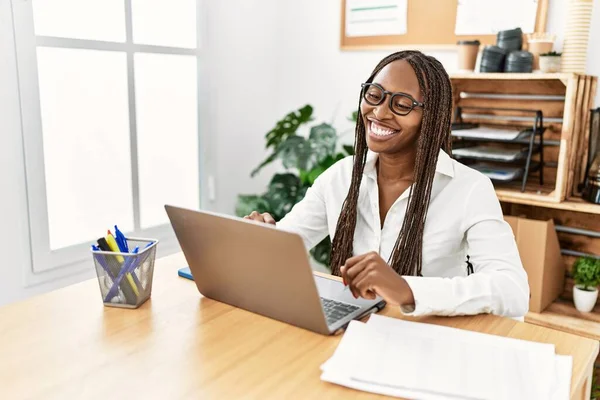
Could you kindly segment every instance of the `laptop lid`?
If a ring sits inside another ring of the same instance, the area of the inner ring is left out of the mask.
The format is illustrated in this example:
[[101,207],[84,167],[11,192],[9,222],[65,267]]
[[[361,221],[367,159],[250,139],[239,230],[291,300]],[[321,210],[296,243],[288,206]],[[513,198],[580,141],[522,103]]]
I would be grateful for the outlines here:
[[198,289],[202,295],[234,306],[322,334],[329,334],[330,330],[327,325],[306,250],[300,236],[279,230],[272,226],[256,222],[204,211],[197,211],[166,205],[166,210],[176,235],[193,275]]

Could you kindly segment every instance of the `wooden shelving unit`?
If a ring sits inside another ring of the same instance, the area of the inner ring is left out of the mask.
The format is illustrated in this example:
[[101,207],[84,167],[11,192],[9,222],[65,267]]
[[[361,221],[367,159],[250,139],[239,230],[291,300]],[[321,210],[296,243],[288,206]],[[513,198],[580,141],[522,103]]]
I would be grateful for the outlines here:
[[[597,83],[597,77],[572,73],[466,73],[450,75],[453,88],[453,103],[456,110],[463,109],[461,122],[478,124],[482,126],[501,127],[520,130],[532,128],[533,122],[532,111],[539,111],[543,114],[544,142],[554,143],[543,148],[543,184],[534,184],[539,180],[541,172],[533,172],[527,182],[526,189],[523,193],[520,187],[514,187],[510,184],[498,184],[497,189],[503,200],[520,203],[525,201],[555,203],[559,203],[579,196],[578,185],[583,179],[587,157],[587,143],[589,135],[590,109],[593,107]],[[533,155],[533,162],[541,162],[541,154]]]
[[502,202],[527,205],[552,209],[577,212],[600,215],[600,205],[589,203],[579,199],[573,199],[557,203],[552,203],[538,200],[534,198],[524,196],[522,197],[515,197],[514,194],[506,195],[504,190],[497,190],[496,192],[499,199]]
[[526,322],[590,338],[596,340],[600,340],[600,305],[597,305],[595,309],[590,313],[582,313],[575,309],[572,301],[564,300],[557,300],[541,313],[537,313],[529,312],[525,318]]
[[559,80],[566,84],[570,78],[576,77],[576,74],[572,73],[487,73],[470,72],[466,73],[454,73],[450,75],[450,79],[465,79],[488,80],[525,80],[529,81],[534,80]]

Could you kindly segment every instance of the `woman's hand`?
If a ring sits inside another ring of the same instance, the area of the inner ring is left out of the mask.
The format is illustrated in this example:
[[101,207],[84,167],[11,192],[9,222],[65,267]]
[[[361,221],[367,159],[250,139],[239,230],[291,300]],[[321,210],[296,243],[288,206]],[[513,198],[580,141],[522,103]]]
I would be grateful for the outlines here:
[[249,215],[244,216],[244,219],[248,219],[268,224],[275,225],[276,225],[276,222],[274,218],[268,213],[263,213],[261,214],[256,211],[254,211]]
[[388,304],[405,306],[414,304],[414,296],[406,280],[397,273],[375,252],[371,252],[363,255],[353,257],[347,260],[344,266],[341,267],[341,271],[344,282],[348,286],[355,298],[362,297],[366,299],[374,299],[376,295],[381,296]]

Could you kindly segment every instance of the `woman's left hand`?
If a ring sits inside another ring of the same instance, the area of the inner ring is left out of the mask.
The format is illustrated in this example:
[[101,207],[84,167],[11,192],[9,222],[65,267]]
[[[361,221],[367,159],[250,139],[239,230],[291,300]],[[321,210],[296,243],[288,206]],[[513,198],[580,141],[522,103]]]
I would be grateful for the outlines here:
[[347,260],[344,266],[341,267],[342,278],[344,279],[344,284],[348,285],[355,298],[362,297],[366,299],[373,299],[378,295],[382,297],[388,304],[395,305],[409,305],[414,304],[414,299],[412,291],[405,279],[397,273],[375,252],[371,252],[366,254],[353,257]]

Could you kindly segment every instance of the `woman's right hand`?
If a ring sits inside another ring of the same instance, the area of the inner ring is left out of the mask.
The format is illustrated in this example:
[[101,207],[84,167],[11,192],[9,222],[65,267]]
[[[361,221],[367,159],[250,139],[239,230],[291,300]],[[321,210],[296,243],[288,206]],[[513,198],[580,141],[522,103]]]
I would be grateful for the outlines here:
[[249,215],[244,216],[244,219],[254,220],[255,221],[273,225],[276,225],[276,222],[274,218],[268,213],[263,213],[261,214],[256,211],[254,211]]

